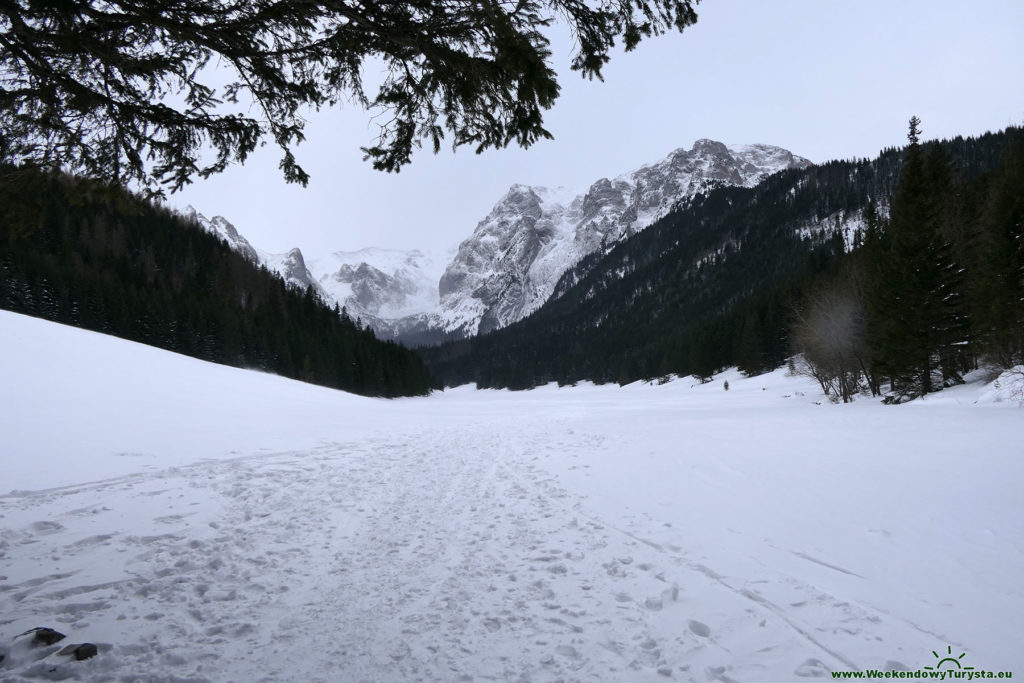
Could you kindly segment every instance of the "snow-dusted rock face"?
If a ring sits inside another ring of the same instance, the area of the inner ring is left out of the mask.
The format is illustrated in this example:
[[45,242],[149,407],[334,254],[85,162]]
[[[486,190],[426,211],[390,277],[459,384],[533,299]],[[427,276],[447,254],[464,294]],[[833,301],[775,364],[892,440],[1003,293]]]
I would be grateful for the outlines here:
[[[566,233],[567,223],[563,218],[574,198],[562,188],[555,190],[515,185],[478,226],[472,237],[461,243],[457,254],[440,279],[438,287],[441,301],[440,317],[445,330],[471,334],[503,326],[524,317],[528,304],[544,297],[544,292],[536,288],[543,280],[536,275],[545,268],[556,271],[562,266],[563,258],[550,259],[552,249],[572,237]],[[530,270],[535,263],[537,267],[532,278]],[[556,278],[560,271],[550,273]]]
[[300,248],[294,248],[282,254],[273,254],[257,250],[260,256],[262,264],[266,266],[270,271],[278,273],[289,285],[304,290],[309,286],[322,294],[319,284],[307,266]]
[[226,241],[230,247],[241,254],[252,263],[261,264],[257,251],[244,236],[240,235],[234,226],[222,216],[216,216],[210,219],[196,211],[193,207],[189,206],[184,212],[184,217],[197,223],[206,231],[215,235]]
[[436,256],[426,254],[418,250],[408,251],[372,248],[351,252],[337,252],[311,262],[311,268],[323,290],[329,298],[346,307],[353,316],[394,320],[436,309],[439,301],[437,283],[444,261]]
[[681,200],[717,186],[730,185],[754,186],[766,175],[788,168],[803,168],[811,162],[784,149],[768,145],[728,145],[702,138],[689,150],[679,149],[660,161],[614,179],[601,178],[578,196],[566,190],[514,185],[462,245],[439,281],[440,307],[439,317],[446,331],[473,334],[499,328],[521,319],[543,304],[550,296],[560,275],[584,256],[643,229],[670,211]]

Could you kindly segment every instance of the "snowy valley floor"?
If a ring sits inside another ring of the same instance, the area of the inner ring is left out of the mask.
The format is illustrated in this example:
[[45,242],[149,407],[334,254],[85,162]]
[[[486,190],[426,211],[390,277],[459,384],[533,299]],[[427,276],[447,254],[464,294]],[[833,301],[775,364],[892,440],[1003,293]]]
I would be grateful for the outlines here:
[[[932,652],[965,654],[961,665],[1024,676],[1024,411],[991,385],[971,384],[905,406],[886,407],[865,398],[848,407],[824,403],[812,382],[780,373],[747,379],[730,372],[703,386],[685,378],[660,386],[547,388],[518,393],[457,389],[423,399],[388,401],[361,398],[261,374],[217,366],[102,336],[0,312],[0,654],[0,681],[76,679],[94,681],[782,681],[869,669],[917,670],[938,663]],[[100,645],[98,657],[79,663],[12,639],[39,625]]]

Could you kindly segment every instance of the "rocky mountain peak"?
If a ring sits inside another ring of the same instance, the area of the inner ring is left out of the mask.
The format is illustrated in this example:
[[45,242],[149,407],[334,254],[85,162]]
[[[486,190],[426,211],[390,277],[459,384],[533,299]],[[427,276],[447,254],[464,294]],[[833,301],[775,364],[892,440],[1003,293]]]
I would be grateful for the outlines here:
[[503,199],[495,208],[496,212],[505,213],[512,211],[520,215],[538,218],[542,212],[540,195],[533,188],[525,185],[513,185]]
[[223,234],[232,240],[239,240],[240,236],[236,228],[227,220],[221,216],[214,216],[209,222],[210,229],[215,232]]
[[675,151],[672,156],[685,156],[689,157],[695,155],[729,155],[729,149],[724,143],[706,138],[702,138],[695,141],[691,150],[680,149]]

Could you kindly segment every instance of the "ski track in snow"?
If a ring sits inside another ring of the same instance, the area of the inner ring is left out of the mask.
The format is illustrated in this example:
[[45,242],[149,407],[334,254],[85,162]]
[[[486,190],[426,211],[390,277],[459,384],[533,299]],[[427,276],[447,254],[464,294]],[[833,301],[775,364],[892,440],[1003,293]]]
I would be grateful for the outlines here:
[[[172,468],[163,472],[0,499],[7,532],[1,546],[5,556],[22,555],[20,566],[51,567],[44,577],[6,577],[0,586],[1,624],[37,622],[75,633],[101,627],[118,636],[89,667],[89,676],[130,674],[130,680],[193,680],[498,681],[679,680],[773,680],[780,660],[795,662],[797,676],[825,676],[829,670],[861,668],[843,650],[851,635],[888,653],[886,641],[920,641],[920,651],[929,651],[935,636],[766,568],[763,580],[725,577],[684,551],[686,532],[649,518],[601,519],[534,463],[542,450],[600,448],[600,436],[570,447],[557,432],[524,434],[510,425],[483,439],[479,428],[415,434],[377,443],[334,443],[309,452],[274,454]],[[125,516],[148,518],[155,533],[144,536],[124,534]],[[59,672],[35,671],[43,679],[87,670],[73,662]],[[852,576],[848,571],[803,554],[804,559]],[[109,498],[127,502],[113,508],[103,503]]]

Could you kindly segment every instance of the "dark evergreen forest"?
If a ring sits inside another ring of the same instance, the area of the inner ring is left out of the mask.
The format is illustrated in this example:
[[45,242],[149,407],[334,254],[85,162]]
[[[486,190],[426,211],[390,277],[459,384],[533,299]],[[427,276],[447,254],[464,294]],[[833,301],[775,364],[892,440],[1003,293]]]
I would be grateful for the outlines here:
[[[603,253],[592,254],[563,276],[551,300],[531,316],[507,328],[477,337],[421,350],[430,368],[448,386],[472,381],[483,387],[527,388],[553,381],[563,384],[584,380],[625,383],[675,373],[706,378],[731,365],[753,375],[779,367],[795,352],[803,352],[800,322],[829,282],[857,280],[864,291],[857,294],[852,339],[902,328],[904,336],[919,336],[883,296],[898,297],[912,285],[897,278],[918,266],[908,258],[942,260],[943,273],[962,279],[953,298],[978,312],[972,324],[964,314],[947,322],[946,349],[904,351],[948,368],[950,380],[986,353],[1005,364],[1021,357],[1021,293],[1021,219],[1020,130],[931,144],[889,149],[873,160],[838,161],[777,174],[753,188],[723,187],[693,198],[649,228]],[[936,386],[910,382],[906,375],[924,376],[921,369],[890,366],[879,351],[873,367],[857,368],[878,394],[883,380],[898,392],[932,391]],[[904,221],[927,212],[929,225],[944,225],[926,257],[919,240],[896,248],[891,245]],[[862,227],[848,235],[829,223],[838,217],[856,217]],[[930,188],[927,200],[908,200],[907,182]],[[965,343],[967,334],[990,339],[987,345]],[[942,159],[928,163],[928,172],[916,170],[924,157]],[[930,297],[951,295],[930,287]],[[856,269],[854,261],[871,264]]]
[[389,397],[426,394],[432,381],[420,357],[396,343],[382,341],[335,308],[328,307],[310,290],[303,292],[287,287],[279,277],[247,261],[224,242],[179,216],[118,189],[67,176],[6,167],[0,170],[0,308],[97,331],[222,364],[264,370],[300,380],[366,395]]
[[1000,137],[1003,149],[997,156],[956,154],[969,146],[919,142],[919,120],[912,118],[901,176],[888,217],[879,215],[871,204],[859,248],[842,259],[836,272],[813,283],[797,310],[793,349],[802,353],[802,370],[815,377],[827,394],[847,402],[858,392],[884,396],[886,401],[897,403],[964,382],[964,374],[982,365],[998,370],[1024,364],[1024,131],[1013,128]]

